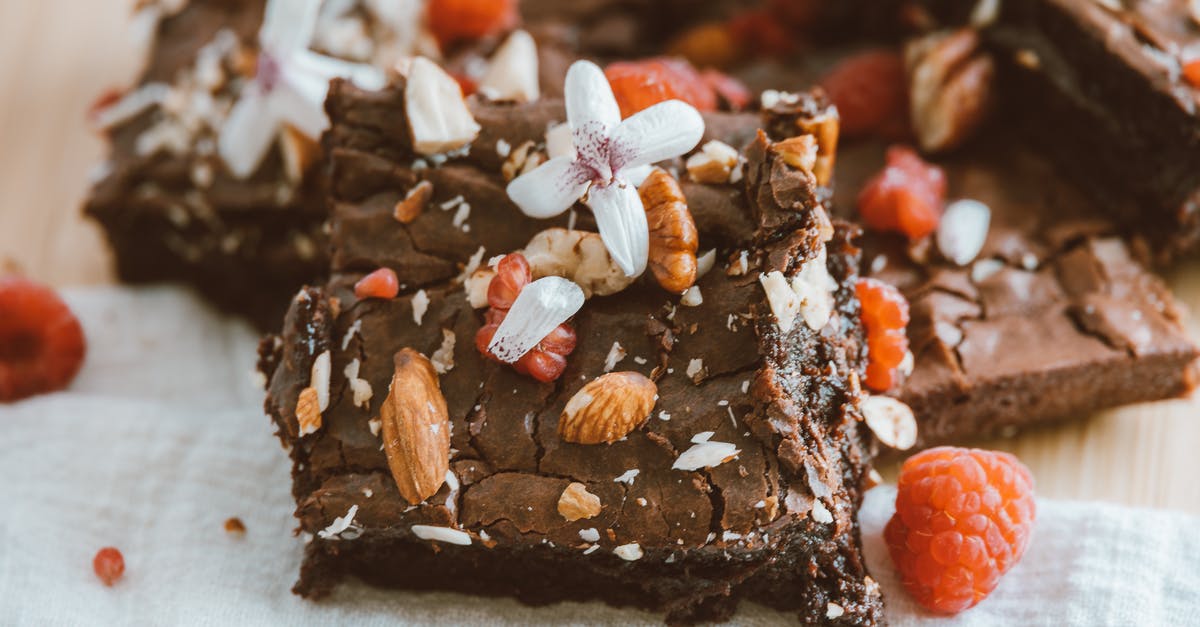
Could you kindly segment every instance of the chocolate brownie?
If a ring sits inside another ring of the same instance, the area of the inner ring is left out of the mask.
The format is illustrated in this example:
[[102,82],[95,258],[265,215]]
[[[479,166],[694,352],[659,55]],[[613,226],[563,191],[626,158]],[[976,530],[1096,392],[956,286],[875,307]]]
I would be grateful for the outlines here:
[[[376,93],[336,80],[327,106],[334,125],[323,140],[331,159],[334,250],[330,283],[298,293],[279,337],[263,342],[261,368],[271,374],[266,407],[293,459],[293,489],[302,530],[311,535],[296,592],[317,598],[348,574],[381,586],[512,596],[529,603],[595,599],[664,612],[672,622],[727,618],[743,598],[799,613],[807,623],[878,624],[882,619],[878,586],[864,571],[855,519],[873,446],[859,416],[857,380],[865,359],[854,289],[858,259],[853,227],[824,220],[814,174],[785,164],[783,150],[757,128],[793,134],[829,107],[806,97],[786,101],[765,115],[706,115],[707,134],[744,149],[745,174],[725,183],[699,183],[674,163],[704,248],[715,248],[717,262],[697,283],[699,298],[684,299],[661,288],[648,276],[611,295],[591,297],[572,320],[578,343],[560,380],[543,384],[481,355],[473,341],[485,319],[468,291],[484,257],[523,249],[538,231],[575,219],[575,228],[591,227],[583,212],[562,221],[535,221],[521,214],[505,194],[505,178],[543,150],[548,125],[565,119],[562,102],[546,99],[522,106],[474,102],[472,112],[483,129],[470,147],[442,164],[415,158],[405,116],[403,80]],[[401,495],[376,431],[396,370],[417,359],[406,348],[431,356],[449,416],[450,472],[436,494],[414,505]],[[571,444],[558,435],[563,412],[582,387],[611,371],[634,372],[655,382],[658,394],[646,423],[612,444]],[[806,267],[832,274],[832,314],[818,332],[801,320],[782,332],[758,276],[774,269],[790,277]],[[358,299],[353,285],[379,266],[395,271],[402,287],[395,299]],[[298,412],[312,416],[300,398],[320,380],[313,371],[330,372],[327,408],[302,436]],[[426,181],[433,194],[416,218],[401,224],[395,212]],[[572,495],[595,506],[585,518],[570,517]]]
[[[863,272],[899,287],[910,301],[911,317],[908,333],[915,361],[911,375],[895,394],[915,410],[919,447],[1013,432],[1019,428],[1130,403],[1182,396],[1194,387],[1196,349],[1184,330],[1178,305],[1162,282],[1135,262],[1118,226],[1097,215],[1089,198],[1058,175],[1057,170],[1034,150],[996,128],[963,151],[937,162],[947,173],[950,199],[976,199],[990,207],[991,221],[982,250],[966,267],[946,261],[935,244],[910,250],[898,235],[867,233]],[[837,205],[848,216],[864,181],[883,166],[883,146],[868,141],[844,146],[839,155]]]
[[[1117,221],[1132,232],[1143,234],[1149,245],[1142,251],[1160,262],[1196,247],[1200,234],[1200,85],[1189,83],[1183,66],[1200,58],[1200,18],[1193,3],[1186,0],[1126,0],[1114,3],[1089,0],[1004,0],[982,31],[1003,63],[999,92],[1005,99],[1005,108],[1016,112],[1030,139]],[[966,19],[965,3],[930,0],[926,6],[949,23]]]
[[[235,176],[220,155],[218,138],[234,104],[251,90],[247,85],[257,71],[258,32],[263,22],[265,0],[191,0],[171,10],[146,2],[154,36],[148,63],[136,87],[99,106],[94,119],[110,143],[110,152],[86,203],[85,212],[101,224],[114,251],[119,278],[132,282],[175,280],[190,284],[222,308],[248,316],[263,329],[276,327],[297,287],[327,274],[329,240],[325,228],[327,214],[320,152],[315,141],[287,129],[252,173]],[[404,13],[418,4],[354,1],[324,4],[309,47],[319,54],[386,69],[420,45],[417,17]],[[457,48],[446,63],[479,71],[500,40],[495,37]],[[548,94],[560,93],[563,44],[538,47],[546,74],[557,77],[543,87]]]

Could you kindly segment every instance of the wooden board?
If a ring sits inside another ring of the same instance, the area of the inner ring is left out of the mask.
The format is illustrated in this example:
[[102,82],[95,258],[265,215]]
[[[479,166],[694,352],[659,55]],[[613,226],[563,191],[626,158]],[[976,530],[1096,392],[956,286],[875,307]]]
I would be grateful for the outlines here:
[[[130,81],[136,65],[126,29],[130,0],[23,0],[0,3],[0,257],[14,259],[31,277],[61,286],[112,282],[111,258],[96,227],[80,218],[79,208],[91,169],[102,159],[102,143],[88,131],[83,117],[88,105],[104,88]],[[1040,495],[1068,499],[1091,499],[1200,512],[1200,456],[1195,450],[1200,440],[1200,400],[1182,400],[1129,407],[1029,433],[1014,439],[978,443],[983,446],[1013,451],[1034,470]],[[1192,263],[1175,271],[1169,278],[1179,298],[1194,311],[1200,309],[1200,263]],[[1189,324],[1193,337],[1200,337],[1200,327],[1195,319]],[[894,476],[895,466],[881,468],[886,477]]]

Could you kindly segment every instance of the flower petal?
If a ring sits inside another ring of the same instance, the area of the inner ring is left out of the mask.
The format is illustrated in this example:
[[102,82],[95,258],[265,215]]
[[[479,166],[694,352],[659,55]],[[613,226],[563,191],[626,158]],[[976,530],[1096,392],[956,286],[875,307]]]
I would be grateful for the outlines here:
[[513,180],[507,187],[508,196],[527,216],[540,219],[549,218],[561,214],[577,202],[587,189],[588,181],[586,175],[578,167],[574,159],[564,156],[554,158]]
[[307,48],[311,41],[316,27],[322,0],[268,0],[262,26],[259,32],[259,41],[264,48],[277,54],[289,51]]
[[681,101],[671,100],[654,105],[627,118],[611,134],[613,168],[617,170],[651,164],[681,155],[693,149],[703,137],[705,126],[702,116],[695,108]]
[[644,272],[648,260],[649,231],[644,206],[636,188],[627,182],[618,180],[608,185],[593,185],[585,202],[593,211],[599,233],[613,259],[628,276],[637,276]]
[[585,297],[581,288],[572,281],[552,275],[530,283],[521,290],[504,320],[500,325],[488,346],[488,351],[506,363],[514,363],[540,343],[546,336],[576,313],[583,305]]
[[279,126],[279,118],[272,109],[268,98],[263,95],[256,84],[251,84],[243,92],[240,99],[236,102],[221,128],[218,139],[218,153],[234,176],[241,179],[250,177],[257,169],[268,152],[276,137]]
[[329,88],[329,81],[317,75],[304,72],[292,66],[285,66],[282,71],[281,79],[268,97],[271,105],[281,120],[288,122],[310,138],[318,138],[323,130],[329,126],[323,104]]
[[366,64],[350,62],[316,53],[309,50],[301,50],[293,53],[287,57],[287,62],[293,69],[323,79],[326,83],[337,77],[346,78],[353,81],[358,87],[368,90],[375,90],[382,89],[386,84],[386,77],[384,72],[373,66]]
[[606,133],[621,123],[620,110],[614,96],[610,85],[602,70],[595,64],[589,61],[577,61],[569,68],[565,81],[564,94],[567,118],[573,129],[580,128],[590,122],[598,122]]

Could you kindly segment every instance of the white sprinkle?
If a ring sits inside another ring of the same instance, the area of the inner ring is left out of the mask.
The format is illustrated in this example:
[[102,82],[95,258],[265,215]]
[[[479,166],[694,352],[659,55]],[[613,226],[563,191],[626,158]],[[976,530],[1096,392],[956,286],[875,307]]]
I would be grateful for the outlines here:
[[664,410],[660,410],[659,415],[658,413],[658,418],[663,421],[669,421],[671,418],[671,414]]
[[413,314],[414,321],[419,327],[422,323],[423,319],[430,303],[430,300],[425,290],[423,289],[416,292],[412,298]]
[[729,542],[742,539],[743,536],[740,534],[729,530],[725,530],[722,535],[722,541]]
[[462,228],[469,217],[470,213],[471,207],[468,203],[464,202],[459,205],[452,219],[452,224],[456,227]]
[[419,538],[427,540],[434,540],[464,546],[470,545],[472,542],[469,534],[460,530],[445,527],[424,525],[413,525],[411,528],[412,532]]
[[[327,527],[319,531],[317,535],[321,538],[326,540],[341,539],[343,533],[349,530],[353,530],[358,529],[352,524],[358,510],[358,505],[351,505],[345,516],[335,518],[333,522]],[[353,539],[347,535],[345,539]]]
[[603,372],[611,372],[617,364],[625,358],[626,352],[619,342],[614,341],[614,342],[607,355],[605,360]]
[[349,344],[355,335],[360,333],[361,330],[362,320],[358,318],[347,330],[347,331],[343,338],[341,346],[342,350],[347,350]]
[[617,483],[623,483],[629,485],[633,485],[636,476],[640,473],[640,469],[630,469],[612,480]]
[[634,362],[639,365],[644,365],[648,363],[646,358],[640,356],[636,356],[632,358]]
[[496,152],[499,157],[504,158],[508,157],[512,148],[510,143],[501,138],[496,141]]
[[444,202],[439,205],[442,210],[447,211],[457,207],[465,202],[463,195],[459,195],[454,197],[449,200]]
[[619,557],[627,561],[635,561],[643,557],[643,552],[639,544],[635,543],[624,544],[613,549],[613,553]]

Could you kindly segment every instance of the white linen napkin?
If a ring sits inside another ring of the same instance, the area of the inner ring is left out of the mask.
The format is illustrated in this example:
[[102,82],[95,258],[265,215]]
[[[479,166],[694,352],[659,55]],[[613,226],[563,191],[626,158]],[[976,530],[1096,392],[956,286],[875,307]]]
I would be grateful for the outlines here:
[[[0,408],[0,625],[366,625],[431,624],[496,625],[567,624],[659,624],[660,616],[591,603],[567,603],[533,609],[508,599],[486,599],[454,594],[381,591],[355,582],[341,586],[330,600],[312,604],[289,593],[298,571],[302,542],[294,536],[287,460],[261,410],[261,394],[251,382],[256,335],[245,325],[213,313],[187,292],[172,288],[95,288],[66,290],[65,297],[83,321],[90,349],[82,374],[68,390]],[[885,591],[888,620],[895,625],[1200,625],[1200,518],[1174,513],[1098,504],[1040,500],[1037,527],[1026,556],[985,602],[953,619],[938,618],[921,611],[899,587],[880,535],[895,496],[890,487],[871,490],[861,514],[868,563]],[[90,568],[93,554],[106,544],[119,547],[126,558],[126,576],[112,589],[101,585]],[[738,624],[772,625],[795,618],[747,603],[734,619]],[[226,533],[222,523],[236,515],[248,528],[243,538]]]

